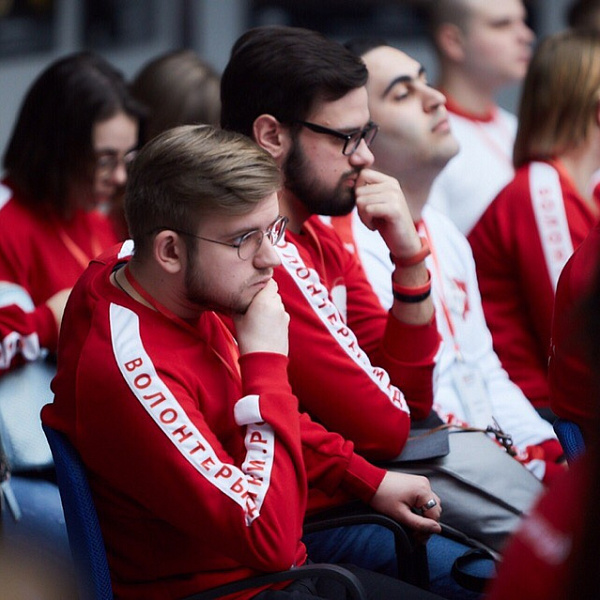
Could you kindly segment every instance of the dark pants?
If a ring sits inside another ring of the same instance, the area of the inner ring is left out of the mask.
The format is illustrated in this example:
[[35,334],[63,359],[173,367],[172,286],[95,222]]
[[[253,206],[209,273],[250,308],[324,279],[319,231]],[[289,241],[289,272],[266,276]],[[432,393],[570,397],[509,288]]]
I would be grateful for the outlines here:
[[[368,600],[384,600],[388,599],[415,600],[439,600],[440,597],[394,578],[356,567],[352,565],[342,565],[357,576],[365,591]],[[282,590],[266,590],[255,596],[254,600],[343,600],[347,599],[345,587],[338,582],[326,577],[319,577],[313,579],[299,580]]]

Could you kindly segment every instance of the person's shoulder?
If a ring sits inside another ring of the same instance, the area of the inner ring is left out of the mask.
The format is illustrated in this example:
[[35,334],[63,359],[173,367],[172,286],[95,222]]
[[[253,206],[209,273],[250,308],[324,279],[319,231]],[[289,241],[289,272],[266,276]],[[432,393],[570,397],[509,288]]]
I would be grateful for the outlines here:
[[18,195],[8,186],[3,181],[0,185],[0,246],[5,248],[22,249],[36,243],[44,235],[47,228],[40,216],[35,214],[29,207],[19,200]]
[[333,252],[349,252],[344,243],[344,242],[328,217],[322,217],[318,215],[314,215],[307,221],[307,225],[312,229],[324,251],[328,249]]
[[423,220],[431,233],[440,231],[444,231],[444,235],[450,236],[453,238],[463,238],[465,237],[450,218],[436,207],[426,204],[422,212]]
[[530,197],[530,165],[526,164],[517,168],[511,180],[507,183],[500,190],[490,205],[489,208],[492,213],[501,211],[506,208],[513,205],[518,206],[522,204],[523,197]]
[[[99,255],[90,261],[88,266],[80,277],[75,285],[91,286],[95,286],[94,282],[103,279],[106,272],[111,272],[119,262],[126,262],[131,258],[133,249],[133,244],[130,239],[125,242],[119,243],[105,250]],[[82,280],[85,283],[81,284]]]
[[122,242],[117,243],[106,249],[91,262],[95,263],[104,264],[115,263],[118,261],[124,261],[128,260],[132,257],[134,250],[134,244],[133,240],[129,239]]
[[17,224],[30,221],[32,216],[30,211],[23,203],[19,201],[18,196],[5,180],[0,183],[0,216],[1,214],[0,224],[4,224],[5,226]]
[[106,250],[100,255],[92,260],[74,284],[68,303],[73,306],[70,312],[77,316],[79,322],[90,322],[94,313],[109,306],[111,302],[113,287],[110,281],[110,275],[118,263],[126,261],[130,258],[130,253],[121,254],[122,250],[122,243]]
[[517,127],[518,121],[517,116],[512,112],[500,106],[497,106],[496,113],[496,118],[502,120],[506,122],[512,126]]

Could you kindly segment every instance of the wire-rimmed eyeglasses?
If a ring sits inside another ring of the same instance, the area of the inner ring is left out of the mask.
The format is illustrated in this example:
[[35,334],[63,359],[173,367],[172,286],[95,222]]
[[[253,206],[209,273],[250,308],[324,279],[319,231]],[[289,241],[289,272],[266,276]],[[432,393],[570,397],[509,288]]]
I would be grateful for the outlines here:
[[348,156],[352,155],[358,148],[363,139],[369,147],[375,138],[379,128],[378,125],[371,121],[362,129],[346,133],[332,129],[313,123],[305,121],[296,121],[296,123],[305,127],[316,133],[325,134],[344,140],[344,145],[342,151],[343,155]]
[[123,155],[121,155],[114,151],[102,151],[97,153],[95,166],[97,170],[101,175],[108,176],[112,175],[120,164],[123,164],[126,169],[129,167],[138,154],[138,150],[131,150]]
[[159,227],[154,230],[171,230],[182,235],[187,235],[201,240],[226,246],[236,248],[238,256],[241,260],[245,261],[254,257],[259,250],[265,237],[273,246],[277,245],[284,235],[289,219],[284,216],[278,216],[276,220],[264,231],[258,229],[250,230],[239,236],[237,242],[227,242],[204,237],[185,231],[170,227]]

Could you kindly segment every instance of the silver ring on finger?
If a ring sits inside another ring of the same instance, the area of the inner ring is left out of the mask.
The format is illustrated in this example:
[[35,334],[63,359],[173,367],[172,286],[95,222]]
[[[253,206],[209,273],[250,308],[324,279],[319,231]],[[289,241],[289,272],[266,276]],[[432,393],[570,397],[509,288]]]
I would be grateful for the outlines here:
[[433,498],[432,498],[424,504],[421,508],[423,512],[427,511],[433,508],[437,505],[437,501]]

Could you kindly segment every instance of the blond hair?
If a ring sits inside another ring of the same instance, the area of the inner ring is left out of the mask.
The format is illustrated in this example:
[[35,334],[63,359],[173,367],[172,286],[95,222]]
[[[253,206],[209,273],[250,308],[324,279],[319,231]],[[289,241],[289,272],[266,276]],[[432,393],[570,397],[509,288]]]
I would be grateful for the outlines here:
[[550,159],[579,146],[587,139],[591,126],[595,118],[600,96],[600,37],[596,31],[568,30],[547,37],[539,45],[530,64],[524,83],[519,112],[519,125],[514,148],[513,159],[516,168],[532,160]]
[[280,172],[271,155],[244,135],[204,125],[200,126],[182,126],[166,131],[144,146],[132,165],[125,196],[125,212],[130,234],[135,243],[137,256],[141,254],[155,232],[162,228],[190,231],[195,231],[205,215],[226,214],[240,215],[248,213],[262,200],[280,188],[281,184]]

